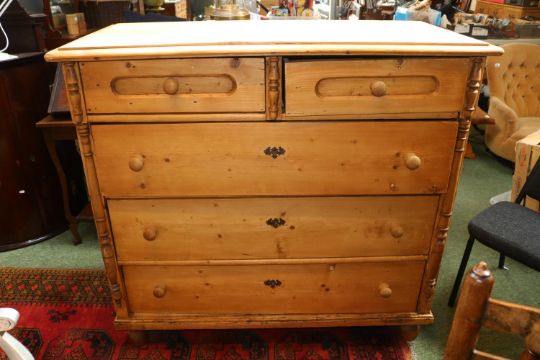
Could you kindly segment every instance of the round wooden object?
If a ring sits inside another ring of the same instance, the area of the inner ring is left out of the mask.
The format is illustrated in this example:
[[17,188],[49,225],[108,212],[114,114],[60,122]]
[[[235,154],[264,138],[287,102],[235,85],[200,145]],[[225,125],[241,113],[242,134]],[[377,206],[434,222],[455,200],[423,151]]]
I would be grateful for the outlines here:
[[382,81],[376,81],[371,84],[371,92],[373,96],[380,97],[386,95],[387,89],[387,88],[386,84]]
[[410,154],[406,154],[405,159],[405,163],[407,168],[411,170],[414,170],[420,167],[422,163],[422,161],[417,155],[413,153],[408,153]]
[[156,298],[162,298],[165,296],[166,292],[166,287],[162,285],[159,285],[154,287],[153,294]]
[[128,337],[127,339],[129,344],[136,347],[140,347],[146,345],[148,342],[148,338],[146,332],[142,331],[129,331],[128,333]]
[[129,168],[133,171],[137,172],[142,170],[144,166],[144,159],[142,155],[134,155],[129,161]]
[[156,239],[157,235],[157,230],[155,227],[151,226],[146,228],[145,228],[143,232],[143,238],[148,241],[152,241]]
[[400,326],[400,334],[403,339],[410,342],[416,339],[419,333],[420,329],[421,328],[417,325],[404,325]]
[[179,88],[179,85],[177,80],[173,78],[168,78],[163,84],[163,89],[166,94],[173,95],[177,93]]
[[390,284],[385,283],[381,283],[379,286],[379,294],[384,298],[389,298],[392,294],[392,290],[389,285]]
[[393,238],[399,238],[403,236],[404,231],[402,227],[403,226],[401,226],[397,224],[392,224],[390,227],[390,232]]
[[526,337],[525,342],[528,350],[536,355],[540,355],[540,323],[537,323],[533,325],[533,327],[530,333]]

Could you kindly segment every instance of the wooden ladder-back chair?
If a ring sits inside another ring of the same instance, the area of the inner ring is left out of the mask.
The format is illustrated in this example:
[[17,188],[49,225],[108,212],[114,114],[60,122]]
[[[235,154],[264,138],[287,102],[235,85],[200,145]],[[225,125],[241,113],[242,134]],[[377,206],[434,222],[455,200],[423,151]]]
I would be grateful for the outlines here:
[[520,335],[525,338],[525,349],[519,360],[527,360],[540,359],[540,309],[490,298],[494,280],[491,272],[488,268],[486,263],[480,262],[471,269],[464,281],[458,302],[444,356],[444,360],[506,360],[505,358],[497,356],[475,349],[481,327],[489,328],[496,331]]

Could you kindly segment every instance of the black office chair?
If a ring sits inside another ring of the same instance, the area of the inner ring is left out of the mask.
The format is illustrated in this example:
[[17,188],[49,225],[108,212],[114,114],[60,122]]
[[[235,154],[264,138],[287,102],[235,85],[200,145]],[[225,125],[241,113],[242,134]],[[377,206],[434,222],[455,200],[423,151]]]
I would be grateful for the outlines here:
[[464,273],[475,239],[500,253],[499,263],[498,267],[503,269],[506,256],[522,263],[540,272],[540,214],[521,205],[526,196],[540,201],[540,158],[534,166],[518,196],[514,202],[503,201],[495,204],[476,215],[468,224],[469,238],[453,287],[448,303],[451,308],[454,304]]

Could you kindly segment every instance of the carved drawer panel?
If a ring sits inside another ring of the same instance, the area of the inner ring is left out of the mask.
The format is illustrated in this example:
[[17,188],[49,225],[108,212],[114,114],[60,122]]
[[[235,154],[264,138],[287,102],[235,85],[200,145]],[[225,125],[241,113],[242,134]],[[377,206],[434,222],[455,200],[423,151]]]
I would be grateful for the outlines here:
[[84,88],[87,113],[91,114],[132,113],[190,113],[265,112],[265,75],[263,58],[218,58],[216,59],[174,59],[85,62],[80,63],[81,75]]
[[340,116],[355,115],[401,114],[405,118],[407,113],[415,114],[408,118],[421,117],[420,113],[432,113],[461,111],[464,101],[464,89],[470,66],[469,59],[439,59],[400,58],[396,59],[350,60],[325,60],[291,61],[285,63],[285,115],[295,117],[314,115]]
[[345,122],[177,124],[95,125],[91,129],[96,159],[96,167],[102,193],[107,197],[231,196],[290,195],[426,194],[443,193],[447,188],[457,129],[457,121],[427,121],[389,122]]
[[380,198],[372,197],[301,198],[202,199],[150,200],[112,200],[108,202],[118,261],[163,260],[245,259],[348,257],[427,254],[438,203],[438,196],[415,197],[405,196]]
[[377,312],[382,313],[415,312],[425,261],[396,261],[391,262],[293,264],[287,265],[224,265],[140,266],[123,266],[130,311],[134,313],[236,314],[291,314],[366,313]]

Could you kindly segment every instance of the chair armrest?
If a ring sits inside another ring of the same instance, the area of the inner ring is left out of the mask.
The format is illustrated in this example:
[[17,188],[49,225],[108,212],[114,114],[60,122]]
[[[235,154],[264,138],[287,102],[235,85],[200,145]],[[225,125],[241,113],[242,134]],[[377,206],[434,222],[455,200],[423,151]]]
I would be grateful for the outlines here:
[[509,138],[512,134],[516,132],[518,127],[518,116],[516,112],[510,107],[500,99],[497,97],[490,97],[489,111],[488,112],[490,117],[496,119],[496,123],[499,128],[503,131],[505,138]]

